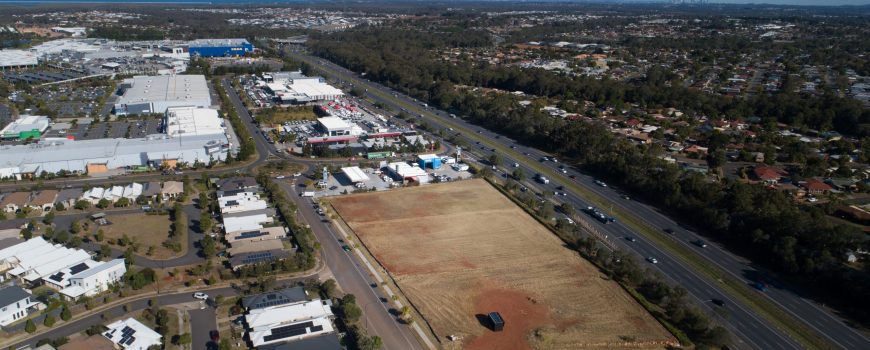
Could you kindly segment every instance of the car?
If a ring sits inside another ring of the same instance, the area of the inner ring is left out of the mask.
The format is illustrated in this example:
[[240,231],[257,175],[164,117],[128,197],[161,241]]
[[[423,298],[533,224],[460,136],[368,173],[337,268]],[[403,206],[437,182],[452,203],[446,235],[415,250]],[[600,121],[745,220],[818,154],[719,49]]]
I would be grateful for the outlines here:
[[648,257],[645,259],[649,262],[653,264],[657,264],[658,262],[658,260],[656,258],[652,257]]
[[278,175],[280,176],[276,176],[275,179],[283,179],[287,177],[283,175]]
[[341,246],[344,251],[349,252],[351,251],[351,248],[347,245],[343,245]]
[[819,200],[815,197],[809,197],[808,196],[807,201],[813,203],[818,201]]
[[146,212],[151,210],[152,209],[151,206],[147,205],[145,205],[141,207],[141,210]]
[[519,164],[517,163],[513,163],[513,167],[518,168],[519,166]]
[[766,292],[768,287],[766,283],[762,282],[756,282],[752,285],[758,290],[764,292]]
[[595,184],[600,186],[603,187],[607,187],[607,184],[600,180],[595,180],[594,182]]
[[335,190],[339,187],[335,186],[331,186],[330,188],[329,186],[329,190]]
[[630,200],[630,197],[627,195],[622,195],[621,197],[626,200]]
[[560,170],[563,174],[567,174],[569,172],[565,169],[560,169]]
[[211,341],[216,343],[220,340],[220,336],[218,331],[216,330],[211,330],[209,333],[209,334]]
[[723,307],[725,306],[725,302],[723,300],[714,298],[712,300],[711,298],[711,303],[718,306]]
[[663,231],[666,233],[673,235],[676,232],[671,228],[665,228]]
[[561,196],[567,196],[567,193],[565,192],[556,192],[556,195]]
[[193,298],[201,300],[206,300],[209,298],[208,294],[201,292],[197,292],[193,293]]
[[626,240],[630,242],[637,242],[637,239],[634,237],[628,236],[624,238],[626,239]]
[[702,240],[697,240],[693,242],[696,245],[701,248],[706,248],[707,246],[707,244]]

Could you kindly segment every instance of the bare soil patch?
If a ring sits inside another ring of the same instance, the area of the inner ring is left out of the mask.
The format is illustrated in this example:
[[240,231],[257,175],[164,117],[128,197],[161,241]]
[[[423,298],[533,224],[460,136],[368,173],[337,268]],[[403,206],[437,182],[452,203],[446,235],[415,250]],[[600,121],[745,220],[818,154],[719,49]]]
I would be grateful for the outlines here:
[[[602,279],[594,266],[569,249],[554,235],[483,180],[465,181],[338,197],[330,200],[334,207],[380,264],[386,268],[398,285],[444,343],[448,335],[463,335],[463,347],[469,349],[572,349],[611,348],[661,348],[677,342],[662,326],[614,282]],[[506,324],[503,332],[493,332],[480,323],[477,317],[493,311],[501,312]]]

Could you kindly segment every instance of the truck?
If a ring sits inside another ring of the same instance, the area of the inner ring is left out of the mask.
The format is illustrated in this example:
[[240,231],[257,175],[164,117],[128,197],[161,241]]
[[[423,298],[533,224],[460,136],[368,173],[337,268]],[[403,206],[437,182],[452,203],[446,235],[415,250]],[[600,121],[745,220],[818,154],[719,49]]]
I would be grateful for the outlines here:
[[302,191],[301,197],[314,197],[315,193],[314,191],[304,191],[303,193]]
[[543,184],[549,184],[549,179],[544,176],[540,174],[537,174],[536,177],[537,181]]

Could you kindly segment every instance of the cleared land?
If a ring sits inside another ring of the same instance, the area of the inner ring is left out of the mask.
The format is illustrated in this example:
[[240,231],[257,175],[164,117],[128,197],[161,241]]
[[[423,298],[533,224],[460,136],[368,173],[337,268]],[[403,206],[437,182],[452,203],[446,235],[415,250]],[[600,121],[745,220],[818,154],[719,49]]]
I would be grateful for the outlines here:
[[[463,335],[463,347],[470,349],[660,348],[677,342],[662,326],[614,282],[602,279],[595,267],[564,246],[558,238],[483,180],[466,181],[339,197],[330,200],[338,213],[360,238],[366,247],[389,272],[407,297],[420,312],[446,347],[454,347],[445,338],[449,335]],[[503,332],[495,333],[482,326],[477,317],[492,311],[499,311],[507,322]]]
[[168,215],[146,215],[142,213],[134,214],[108,215],[107,218],[112,224],[103,226],[91,224],[92,234],[97,232],[97,230],[102,229],[105,236],[104,242],[111,240],[116,242],[122,238],[125,233],[132,240],[139,244],[140,249],[139,252],[144,255],[148,250],[151,245],[155,247],[153,254],[148,258],[155,259],[169,259],[185,253],[176,253],[161,244],[169,237],[171,222]]
[[263,109],[258,112],[258,117],[262,117],[265,122],[272,124],[280,124],[288,121],[303,120],[314,120],[318,117],[313,108],[309,106],[303,107],[276,107],[272,109]]

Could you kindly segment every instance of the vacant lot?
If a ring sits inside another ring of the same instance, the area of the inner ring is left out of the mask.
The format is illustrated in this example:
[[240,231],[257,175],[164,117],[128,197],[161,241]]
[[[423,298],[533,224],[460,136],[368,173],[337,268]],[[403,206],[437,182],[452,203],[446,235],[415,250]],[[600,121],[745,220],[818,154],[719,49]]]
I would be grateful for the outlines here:
[[101,228],[105,236],[104,242],[111,240],[117,242],[126,234],[130,239],[139,244],[139,254],[144,255],[148,251],[150,246],[155,246],[153,253],[149,258],[156,259],[167,259],[178,256],[183,255],[185,252],[175,253],[161,244],[169,237],[171,221],[169,215],[146,215],[142,213],[134,214],[110,215],[106,217],[111,224],[103,226],[91,225],[94,233]]
[[[332,198],[333,205],[374,256],[391,274],[406,295],[422,314],[443,342],[451,334],[464,336],[462,345],[468,349],[531,349],[618,348],[660,348],[677,342],[663,327],[615,283],[602,279],[594,266],[563,246],[560,240],[483,180],[472,180],[459,182]],[[495,333],[483,327],[476,317],[492,311],[500,311],[506,322],[504,332]]]
[[265,122],[272,124],[280,124],[288,121],[303,120],[314,120],[318,117],[314,111],[313,107],[309,106],[303,107],[276,107],[268,109],[263,109],[258,112],[258,117],[262,117]]

